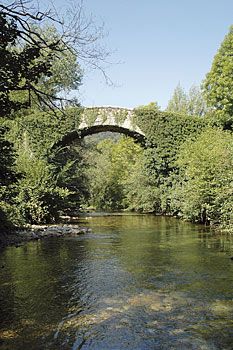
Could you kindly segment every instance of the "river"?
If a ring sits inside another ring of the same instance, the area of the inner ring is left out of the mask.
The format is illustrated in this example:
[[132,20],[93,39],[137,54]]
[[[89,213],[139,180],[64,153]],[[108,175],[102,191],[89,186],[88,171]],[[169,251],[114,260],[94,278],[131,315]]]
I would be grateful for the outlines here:
[[82,223],[92,228],[92,232],[75,238],[54,238],[28,243],[19,247],[9,247],[0,253],[0,350],[69,350],[88,349],[105,350],[194,349],[233,349],[233,262],[230,258],[233,254],[233,238],[224,236],[215,236],[202,227],[171,218],[148,215],[99,215],[83,218]]

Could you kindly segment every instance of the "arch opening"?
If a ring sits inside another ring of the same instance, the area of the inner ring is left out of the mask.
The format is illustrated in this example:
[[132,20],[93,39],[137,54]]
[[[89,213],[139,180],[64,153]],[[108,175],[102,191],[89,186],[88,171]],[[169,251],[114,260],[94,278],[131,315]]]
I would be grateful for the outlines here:
[[91,126],[76,130],[70,132],[65,135],[57,142],[53,145],[52,149],[59,147],[66,146],[72,143],[76,140],[79,140],[84,138],[84,137],[104,132],[110,132],[119,133],[129,137],[133,138],[135,142],[140,144],[144,148],[146,144],[146,140],[144,135],[139,133],[120,126],[114,125],[94,125],[92,126]]

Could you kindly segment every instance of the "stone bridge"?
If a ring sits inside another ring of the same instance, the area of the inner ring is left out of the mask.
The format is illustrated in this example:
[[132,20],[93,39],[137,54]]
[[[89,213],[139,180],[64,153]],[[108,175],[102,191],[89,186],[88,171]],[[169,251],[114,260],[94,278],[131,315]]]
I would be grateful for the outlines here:
[[122,108],[118,107],[85,107],[81,115],[81,120],[76,130],[74,130],[65,135],[55,146],[64,146],[69,144],[78,139],[84,138],[86,136],[102,132],[107,132],[107,131],[120,133],[124,134],[133,138],[144,146],[145,140],[144,134],[136,124],[134,116],[133,109]]

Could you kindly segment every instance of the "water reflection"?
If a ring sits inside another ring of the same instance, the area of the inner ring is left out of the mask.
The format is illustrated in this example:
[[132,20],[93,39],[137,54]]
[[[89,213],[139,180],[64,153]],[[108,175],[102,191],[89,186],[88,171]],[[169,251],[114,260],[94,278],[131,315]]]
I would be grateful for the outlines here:
[[233,281],[233,262],[228,258],[232,251],[232,241],[230,237],[213,236],[205,228],[173,219],[150,216],[118,216],[94,217],[82,220],[92,227],[93,233],[69,239],[49,239],[45,241],[30,243],[19,248],[9,247],[0,256],[0,266],[5,266],[0,271],[0,350],[15,350],[96,349],[210,349],[232,349],[233,329],[232,319],[233,307],[232,295]]

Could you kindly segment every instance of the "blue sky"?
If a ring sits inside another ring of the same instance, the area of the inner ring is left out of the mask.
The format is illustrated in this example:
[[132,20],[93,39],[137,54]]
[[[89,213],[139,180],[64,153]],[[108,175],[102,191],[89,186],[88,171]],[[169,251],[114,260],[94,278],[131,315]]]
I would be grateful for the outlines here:
[[[104,40],[105,45],[110,49],[115,51],[111,58],[113,62],[122,62],[118,64],[113,64],[106,71],[117,87],[108,87],[100,73],[96,72],[89,72],[84,78],[83,85],[80,90],[80,98],[83,105],[88,106],[96,106],[107,105],[127,107],[134,107],[156,101],[164,109],[178,83],[187,90],[194,84],[198,86],[210,69],[213,58],[233,21],[233,0],[143,0],[84,0],[84,5],[87,13],[92,13],[97,22],[104,21],[109,34]],[[62,4],[61,0],[55,0],[55,4]]]

